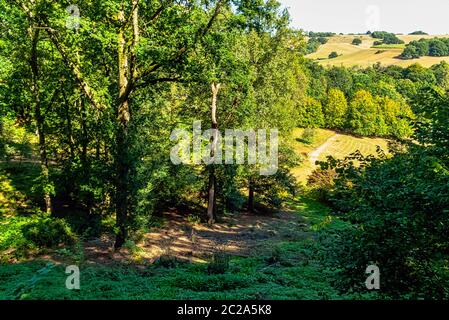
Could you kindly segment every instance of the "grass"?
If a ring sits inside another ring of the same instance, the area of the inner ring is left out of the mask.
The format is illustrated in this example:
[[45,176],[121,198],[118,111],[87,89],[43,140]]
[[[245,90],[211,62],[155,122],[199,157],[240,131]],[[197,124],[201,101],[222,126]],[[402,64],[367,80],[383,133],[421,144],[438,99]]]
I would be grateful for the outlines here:
[[[404,45],[384,45],[373,47],[374,42],[378,40],[366,35],[361,36],[363,43],[359,46],[352,45],[352,40],[357,36],[343,35],[339,35],[329,38],[328,43],[321,45],[318,51],[307,56],[308,57],[317,60],[321,64],[325,66],[359,66],[366,67],[378,63],[385,65],[397,65],[405,67],[415,63],[418,63],[425,67],[429,67],[442,61],[449,61],[449,57],[422,57],[418,59],[404,60],[396,58],[402,53]],[[398,38],[402,39],[406,44],[414,40],[418,40],[422,38],[449,37],[448,35],[435,36],[429,35],[399,35]],[[334,51],[341,55],[333,59],[328,59],[329,54]]]
[[[339,134],[323,151],[318,158],[319,161],[324,161],[329,154],[338,159],[342,159],[358,150],[364,155],[376,155],[377,146],[380,146],[384,151],[388,151],[388,141],[380,138],[360,138],[349,135]],[[315,130],[315,138],[312,144],[306,144],[300,141],[303,129],[296,129],[294,133],[296,140],[295,151],[303,157],[303,163],[292,171],[299,182],[306,183],[307,178],[316,167],[310,160],[309,156],[311,152],[315,150],[322,145],[332,137],[336,135],[336,132],[330,130],[318,129]]]
[[332,286],[335,270],[326,267],[321,254],[323,245],[317,234],[324,234],[334,228],[342,228],[341,222],[329,218],[330,210],[324,206],[306,198],[299,198],[289,204],[305,223],[300,231],[287,240],[273,242],[269,240],[250,257],[231,257],[227,268],[223,274],[209,274],[208,263],[177,262],[176,267],[169,268],[156,264],[140,269],[130,266],[119,265],[113,266],[81,265],[81,289],[72,291],[65,288],[65,265],[55,265],[45,261],[37,261],[0,265],[0,299],[177,299],[253,299],[257,300],[264,299],[342,299],[351,297],[342,295]]
[[406,44],[383,44],[379,45],[373,45],[372,48],[379,49],[405,49]]

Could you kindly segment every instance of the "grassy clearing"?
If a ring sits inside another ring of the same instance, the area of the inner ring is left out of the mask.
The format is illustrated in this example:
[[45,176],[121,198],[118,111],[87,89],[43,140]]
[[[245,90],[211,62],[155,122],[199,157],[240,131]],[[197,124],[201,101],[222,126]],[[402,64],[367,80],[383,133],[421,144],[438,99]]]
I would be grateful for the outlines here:
[[[223,274],[210,274],[209,263],[201,263],[177,262],[169,268],[157,263],[141,269],[130,266],[121,265],[104,267],[81,264],[81,290],[70,291],[65,288],[65,265],[48,264],[47,260],[4,265],[0,265],[0,299],[185,299],[335,299],[352,298],[340,294],[331,284],[336,271],[326,266],[321,251],[326,239],[325,235],[334,229],[345,227],[343,223],[330,217],[329,209],[313,201],[302,198],[292,202],[290,206],[304,223],[293,227],[300,228],[287,240],[273,242],[267,239],[250,257],[231,257]],[[69,260],[77,253],[66,250]]]
[[335,136],[319,155],[317,161],[324,161],[330,155],[338,159],[342,159],[358,150],[364,155],[376,155],[377,146],[380,146],[384,151],[388,151],[388,141],[380,138],[361,138],[348,135],[338,134],[335,132],[330,130],[318,129],[315,130],[315,138],[312,144],[306,144],[302,142],[300,138],[303,132],[303,129],[298,129],[294,132],[296,140],[295,151],[302,156],[304,160],[300,167],[294,169],[293,173],[301,183],[306,183],[308,175],[317,167],[310,160],[310,154],[319,147],[331,138]]

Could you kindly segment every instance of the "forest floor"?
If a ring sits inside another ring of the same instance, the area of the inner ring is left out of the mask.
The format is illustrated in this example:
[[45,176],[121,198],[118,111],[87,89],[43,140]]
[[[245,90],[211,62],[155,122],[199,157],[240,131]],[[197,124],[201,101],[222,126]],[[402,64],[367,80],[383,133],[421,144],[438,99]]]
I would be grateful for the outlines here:
[[[183,217],[171,214],[172,220],[144,235],[142,241],[117,253],[111,250],[112,241],[106,237],[99,239],[79,242],[73,247],[58,248],[38,257],[18,262],[0,265],[0,299],[201,299],[345,299],[332,285],[336,269],[328,266],[324,254],[335,230],[346,227],[344,223],[331,216],[328,208],[310,199],[301,197],[289,202],[287,211],[266,215],[238,214],[226,217],[215,226],[193,225]],[[78,265],[81,273],[81,290],[67,290],[65,286],[66,275],[65,268],[69,265]]]
[[130,262],[143,266],[155,263],[162,257],[170,257],[178,261],[204,263],[216,253],[223,253],[234,256],[248,257],[263,246],[265,240],[274,241],[281,241],[286,238],[292,237],[296,231],[298,238],[301,234],[300,227],[306,225],[300,216],[288,211],[260,215],[243,212],[237,215],[228,215],[221,218],[219,223],[212,225],[191,222],[188,217],[174,210],[164,214],[162,219],[164,224],[143,235],[141,240],[132,248],[126,248],[117,253],[112,250],[113,242],[112,237],[105,237],[84,243],[84,258],[86,263],[95,264],[110,264]]

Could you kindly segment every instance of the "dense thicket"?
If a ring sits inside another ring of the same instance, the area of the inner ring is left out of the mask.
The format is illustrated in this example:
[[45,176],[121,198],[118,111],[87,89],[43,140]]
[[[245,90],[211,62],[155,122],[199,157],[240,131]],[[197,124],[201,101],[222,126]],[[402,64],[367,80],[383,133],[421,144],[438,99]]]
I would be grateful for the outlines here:
[[382,40],[379,44],[402,44],[405,42],[404,41],[398,38],[394,33],[390,33],[385,31],[375,31],[370,34],[373,38]]

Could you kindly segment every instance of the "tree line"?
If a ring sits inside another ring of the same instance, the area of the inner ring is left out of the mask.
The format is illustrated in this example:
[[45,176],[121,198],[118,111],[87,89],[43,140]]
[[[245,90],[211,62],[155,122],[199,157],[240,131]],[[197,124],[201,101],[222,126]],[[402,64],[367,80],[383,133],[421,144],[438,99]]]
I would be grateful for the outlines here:
[[449,56],[449,38],[434,38],[432,39],[421,39],[417,41],[412,41],[408,44],[406,46],[404,50],[400,56],[400,58],[405,59],[414,59],[426,56],[438,57]]

